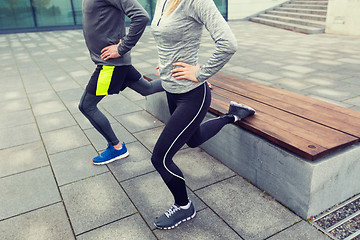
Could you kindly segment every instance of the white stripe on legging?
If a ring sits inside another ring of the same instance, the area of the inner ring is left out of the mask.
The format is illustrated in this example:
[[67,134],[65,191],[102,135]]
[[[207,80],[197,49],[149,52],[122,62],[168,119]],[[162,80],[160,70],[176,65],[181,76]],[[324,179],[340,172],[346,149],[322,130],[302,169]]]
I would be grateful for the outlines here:
[[166,157],[168,153],[177,140],[189,126],[190,126],[200,113],[205,101],[206,95],[206,87],[204,83],[204,93],[203,100],[201,106],[199,110],[195,116],[192,120],[183,130],[176,138],[170,146],[166,153],[165,154],[163,160],[163,164],[165,168],[168,172],[174,176],[179,178],[185,181],[185,179],[183,177],[179,176],[172,172],[167,168],[165,163]]

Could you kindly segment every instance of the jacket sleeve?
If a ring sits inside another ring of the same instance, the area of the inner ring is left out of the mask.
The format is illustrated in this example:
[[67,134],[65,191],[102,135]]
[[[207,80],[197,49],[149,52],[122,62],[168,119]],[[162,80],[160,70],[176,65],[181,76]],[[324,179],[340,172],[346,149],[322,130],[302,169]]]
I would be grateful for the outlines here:
[[131,50],[136,44],[142,35],[146,27],[149,20],[149,16],[145,9],[143,8],[137,0],[109,0],[111,4],[120,9],[124,12],[127,17],[131,20],[128,33],[121,39],[122,41],[117,50],[120,56]]
[[192,17],[197,21],[203,24],[209,33],[215,43],[215,49],[212,55],[204,65],[197,71],[196,76],[197,80],[201,82],[206,80],[217,72],[227,63],[237,50],[237,41],[232,31],[212,0],[193,0],[192,13]]

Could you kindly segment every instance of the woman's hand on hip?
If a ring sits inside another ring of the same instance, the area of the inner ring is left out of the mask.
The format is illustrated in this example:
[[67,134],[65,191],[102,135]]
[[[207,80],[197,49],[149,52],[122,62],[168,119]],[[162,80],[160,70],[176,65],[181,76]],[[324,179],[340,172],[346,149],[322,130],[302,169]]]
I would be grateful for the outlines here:
[[121,43],[121,39],[118,44],[111,45],[106,47],[101,50],[101,58],[106,61],[107,60],[112,58],[116,58],[120,57],[120,56],[117,51],[118,47]]
[[199,82],[196,78],[196,73],[200,68],[200,67],[197,63],[195,66],[182,62],[176,62],[172,64],[175,67],[172,71],[171,69],[172,76],[176,79],[187,79],[191,81],[198,82]]

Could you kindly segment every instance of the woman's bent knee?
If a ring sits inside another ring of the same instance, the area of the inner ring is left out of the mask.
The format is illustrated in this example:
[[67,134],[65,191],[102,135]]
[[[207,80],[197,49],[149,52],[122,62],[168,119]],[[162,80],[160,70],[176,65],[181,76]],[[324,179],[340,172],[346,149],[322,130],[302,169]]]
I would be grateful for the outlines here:
[[196,141],[190,139],[186,144],[191,148],[195,148],[199,146],[200,144]]

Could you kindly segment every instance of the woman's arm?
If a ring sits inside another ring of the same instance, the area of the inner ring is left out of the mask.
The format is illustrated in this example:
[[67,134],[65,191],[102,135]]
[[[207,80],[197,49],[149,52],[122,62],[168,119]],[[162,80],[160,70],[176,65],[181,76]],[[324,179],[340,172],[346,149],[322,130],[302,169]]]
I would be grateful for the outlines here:
[[212,55],[205,64],[201,68],[196,71],[196,79],[201,82],[206,80],[220,70],[230,59],[237,49],[237,41],[232,31],[227,23],[223,17],[220,13],[212,0],[193,0],[193,5],[191,15],[196,21],[203,23],[206,29],[207,29],[215,43],[215,49]]

